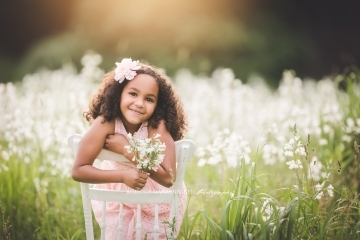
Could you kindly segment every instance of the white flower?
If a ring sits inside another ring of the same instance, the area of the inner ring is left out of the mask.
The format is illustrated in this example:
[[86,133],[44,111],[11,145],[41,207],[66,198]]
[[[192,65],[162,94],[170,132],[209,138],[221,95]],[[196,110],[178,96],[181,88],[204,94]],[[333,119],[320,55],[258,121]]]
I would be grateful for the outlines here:
[[347,126],[351,128],[355,126],[355,121],[351,118],[347,118],[346,121]]
[[219,131],[216,137],[211,144],[197,150],[197,155],[199,158],[198,166],[200,167],[206,164],[211,165],[216,165],[221,163],[226,162],[229,167],[235,167],[239,164],[241,159],[244,159],[245,164],[249,164],[251,160],[249,155],[251,151],[247,141],[243,140],[239,134],[232,132],[228,129],[224,129],[223,131]]
[[313,180],[318,181],[321,179],[321,175],[324,173],[321,171],[323,167],[321,163],[316,156],[313,156],[310,164],[308,170],[308,174]]
[[333,191],[334,187],[330,184],[327,188],[327,192],[330,197],[333,197],[334,195]]
[[132,61],[132,59],[130,58],[125,58],[119,63],[120,62],[116,62],[115,77],[115,81],[119,81],[119,83],[123,82],[125,79],[130,80],[131,80],[137,75],[136,70],[141,69],[139,68],[141,67],[136,65],[140,62],[138,61]]
[[343,142],[344,141],[350,143],[352,139],[351,136],[345,135],[344,134],[341,138]]
[[289,169],[296,169],[303,168],[301,161],[299,159],[295,161],[293,160],[286,162],[287,165],[289,165]]
[[287,152],[288,151],[293,149],[293,142],[292,144],[293,139],[290,139],[289,143],[286,143],[284,148]]
[[319,200],[322,198],[323,194],[323,190],[324,184],[326,182],[324,182],[321,184],[318,183],[317,185],[315,185],[316,194],[315,197],[318,201]]
[[321,184],[318,183],[315,187],[316,191],[321,191],[323,188],[325,182],[324,182]]
[[325,189],[324,187],[325,182],[321,183],[323,184],[317,184],[315,187],[315,189],[317,192],[315,196],[316,199],[320,200],[324,194],[325,190],[326,190],[327,193],[329,197],[333,197],[334,195],[333,191],[334,187],[330,183]]
[[328,140],[323,138],[322,137],[319,141],[319,145],[322,146],[323,146],[328,144]]
[[295,150],[295,153],[302,156],[306,156],[306,152],[304,147],[300,146]]
[[205,165],[206,163],[207,165],[207,160],[203,158],[200,158],[197,165],[199,166],[197,167],[201,167]]
[[131,145],[125,147],[129,153],[134,153],[134,158],[131,160],[137,162],[137,168],[141,170],[146,171],[152,170],[156,171],[164,158],[164,154],[162,154],[166,147],[164,143],[159,140],[160,134],[156,134],[151,138],[141,139],[134,136],[129,133],[127,137]]
[[324,134],[325,133],[330,133],[331,129],[331,127],[327,124],[326,123],[323,127]]
[[273,212],[272,205],[271,207],[270,202],[267,198],[263,203],[262,210],[261,208],[263,221],[268,221]]
[[319,200],[321,199],[323,195],[323,191],[322,191],[318,193],[315,197],[318,201]]
[[285,156],[289,157],[293,157],[293,152],[291,151],[286,150],[284,153]]

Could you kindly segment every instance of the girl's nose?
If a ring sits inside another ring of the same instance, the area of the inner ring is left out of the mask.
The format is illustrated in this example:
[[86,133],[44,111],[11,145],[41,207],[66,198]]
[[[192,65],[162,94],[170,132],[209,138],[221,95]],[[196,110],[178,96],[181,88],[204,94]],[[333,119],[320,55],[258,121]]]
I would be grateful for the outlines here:
[[144,104],[143,100],[139,98],[135,101],[135,105],[138,107],[142,107]]

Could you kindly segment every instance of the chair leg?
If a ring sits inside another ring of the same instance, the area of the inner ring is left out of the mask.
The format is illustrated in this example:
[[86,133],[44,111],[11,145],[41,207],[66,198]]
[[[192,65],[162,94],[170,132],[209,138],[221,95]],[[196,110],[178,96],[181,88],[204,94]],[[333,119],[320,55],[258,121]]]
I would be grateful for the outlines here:
[[101,232],[101,240],[105,240],[106,223],[106,201],[103,201],[102,217],[101,226],[100,224]]
[[94,240],[94,235],[92,217],[91,202],[89,198],[88,199],[89,193],[88,184],[86,183],[81,183],[82,198],[82,199],[84,214],[85,225],[86,237],[87,240]]
[[141,234],[141,205],[139,204],[137,204],[137,210],[136,225],[136,239],[139,240],[140,240]]
[[118,231],[118,240],[122,240],[123,230],[123,204],[124,203],[120,202],[119,220]]
[[159,227],[158,212],[158,204],[155,204],[155,210],[154,217],[155,215],[154,224],[154,240],[158,240],[159,238]]
[[172,203],[170,209],[169,219],[169,223],[167,227],[166,225],[166,231],[167,239],[173,239],[174,234],[170,225],[174,224],[175,226],[176,224],[176,218],[178,209],[179,199],[177,195],[175,195]]

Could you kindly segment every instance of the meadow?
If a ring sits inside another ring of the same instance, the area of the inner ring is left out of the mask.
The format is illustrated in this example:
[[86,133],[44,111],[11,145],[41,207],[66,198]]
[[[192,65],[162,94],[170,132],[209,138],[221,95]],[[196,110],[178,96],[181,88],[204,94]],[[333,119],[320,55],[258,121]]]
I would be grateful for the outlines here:
[[[359,158],[360,152],[360,74],[355,68],[342,75],[321,79],[299,79],[293,70],[285,70],[279,86],[272,90],[261,77],[254,75],[245,83],[235,77],[232,69],[216,69],[211,76],[193,75],[188,69],[180,69],[172,79],[183,100],[190,124],[186,137],[191,139],[198,145],[192,162],[188,164],[185,177],[188,193],[187,211],[177,239],[360,239],[360,208],[359,204],[360,178]],[[85,239],[80,187],[70,176],[73,157],[66,140],[70,134],[85,132],[89,124],[81,116],[105,71],[98,67],[102,60],[100,55],[92,53],[84,56],[81,61],[83,68],[79,72],[70,63],[57,70],[40,69],[34,73],[26,75],[21,82],[0,85],[0,239]]]

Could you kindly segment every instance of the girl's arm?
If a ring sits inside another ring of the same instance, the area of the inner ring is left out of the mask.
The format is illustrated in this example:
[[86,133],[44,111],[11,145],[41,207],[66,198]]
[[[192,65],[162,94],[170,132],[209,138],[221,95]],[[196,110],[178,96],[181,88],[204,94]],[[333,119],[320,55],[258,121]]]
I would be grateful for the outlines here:
[[138,190],[142,189],[146,182],[148,176],[139,172],[136,168],[132,168],[124,170],[103,170],[96,168],[92,165],[95,159],[102,149],[107,135],[114,133],[114,121],[101,123],[105,119],[102,117],[97,117],[94,121],[90,128],[85,134],[81,140],[72,170],[72,175],[73,179],[80,182],[95,183],[124,183],[130,187]]
[[156,172],[152,170],[149,170],[150,176],[153,180],[166,187],[171,187],[176,178],[176,161],[175,144],[173,139],[170,134],[165,125],[165,121],[161,120],[159,125],[157,129],[150,128],[148,133],[150,138],[156,133],[160,134],[160,141],[165,143],[166,147],[164,153],[164,160],[160,165]]

